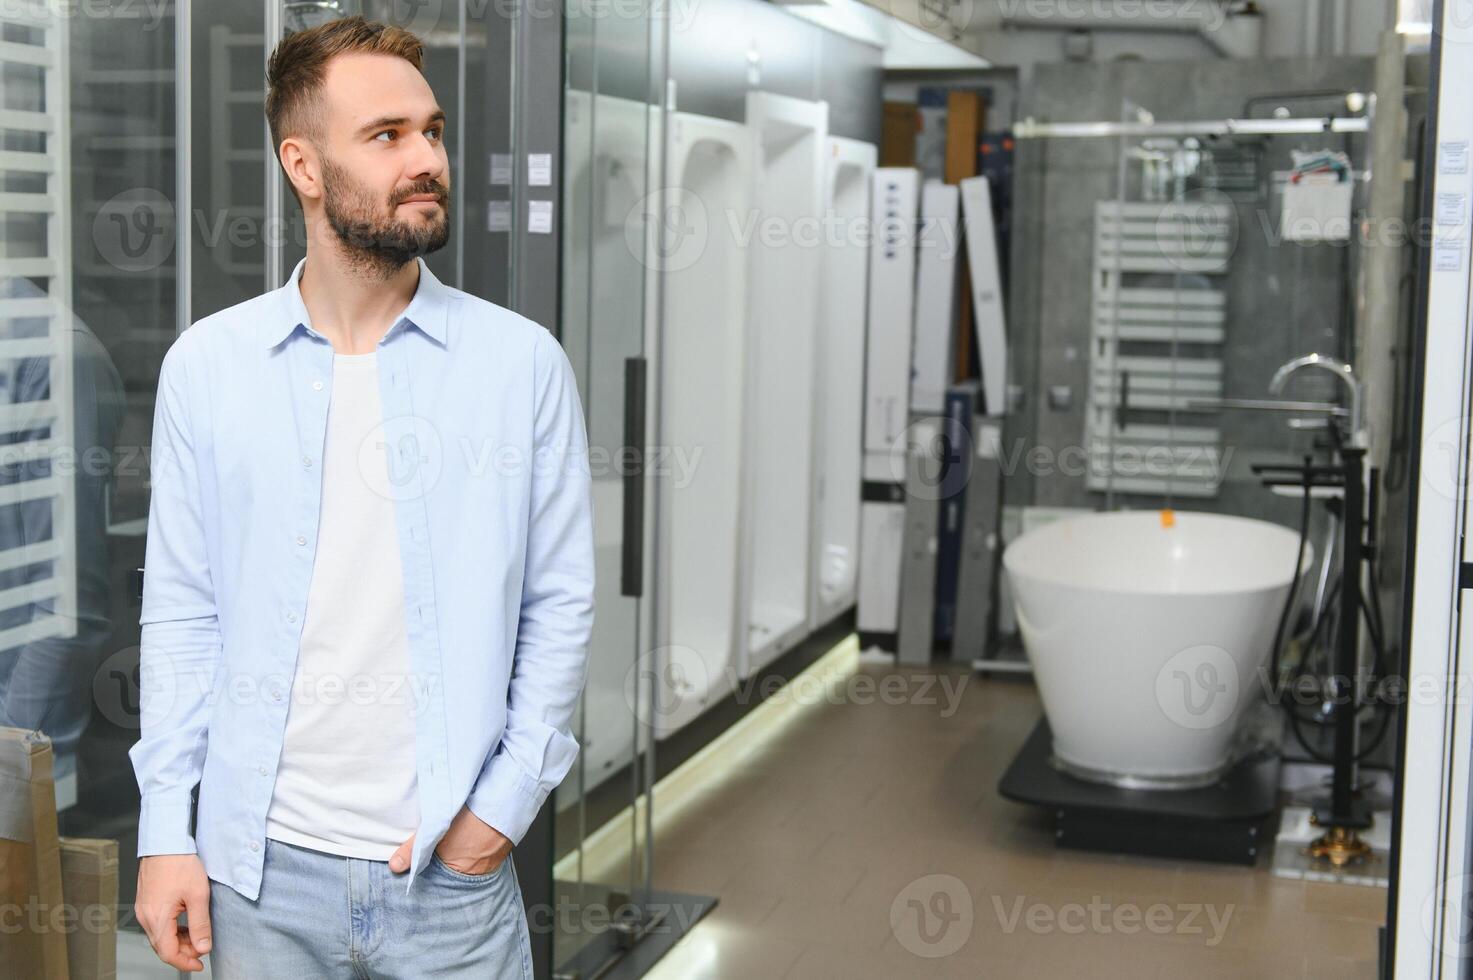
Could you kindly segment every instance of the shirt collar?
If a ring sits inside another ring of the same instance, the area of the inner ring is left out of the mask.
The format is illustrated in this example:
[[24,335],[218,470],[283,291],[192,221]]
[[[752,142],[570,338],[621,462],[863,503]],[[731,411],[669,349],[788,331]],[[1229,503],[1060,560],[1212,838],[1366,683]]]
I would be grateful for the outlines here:
[[[447,332],[450,292],[434,275],[423,258],[418,256],[414,258],[419,268],[419,279],[416,291],[409,305],[390,329],[390,333],[405,322],[416,327],[443,346],[447,345]],[[292,335],[298,325],[312,332],[310,317],[300,291],[299,281],[306,261],[305,257],[298,261],[287,282],[276,290],[279,312],[275,320],[264,325],[263,331],[265,347],[273,347]]]

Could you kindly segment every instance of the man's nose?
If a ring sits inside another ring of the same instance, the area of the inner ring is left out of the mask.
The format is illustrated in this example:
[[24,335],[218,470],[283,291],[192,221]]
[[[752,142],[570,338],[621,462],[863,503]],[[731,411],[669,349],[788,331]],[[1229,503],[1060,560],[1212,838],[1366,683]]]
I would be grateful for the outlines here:
[[435,144],[421,133],[409,168],[409,176],[417,183],[427,178],[433,179],[436,184],[443,184],[443,165]]

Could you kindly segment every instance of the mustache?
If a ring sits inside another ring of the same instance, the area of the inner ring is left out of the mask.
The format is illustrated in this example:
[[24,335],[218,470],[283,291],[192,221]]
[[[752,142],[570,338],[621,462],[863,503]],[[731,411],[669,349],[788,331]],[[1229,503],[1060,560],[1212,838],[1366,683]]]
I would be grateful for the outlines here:
[[427,194],[434,195],[437,201],[443,204],[448,198],[448,188],[439,184],[433,184],[428,186],[409,189],[404,192],[393,202],[397,205],[414,196]]

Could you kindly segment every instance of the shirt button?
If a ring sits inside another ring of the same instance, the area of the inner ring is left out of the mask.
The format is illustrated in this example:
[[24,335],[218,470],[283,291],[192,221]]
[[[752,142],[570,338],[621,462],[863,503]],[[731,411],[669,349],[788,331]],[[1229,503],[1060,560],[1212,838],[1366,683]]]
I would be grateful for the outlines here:
[[263,765],[259,765],[257,769],[258,774],[262,776],[267,775],[269,771],[267,767]]
[[287,622],[296,622],[296,616],[294,612],[289,612],[286,616]]
[[312,464],[312,458],[309,456],[303,456],[302,459],[303,465],[306,467],[310,467]]
[[314,390],[321,390],[323,387],[323,383],[320,381],[314,381],[312,386]]
[[305,536],[299,535],[296,539],[296,543],[300,546],[305,545],[307,540]]
[[260,845],[258,841],[252,840],[249,844],[249,849],[254,852],[260,850]]
[[271,693],[272,699],[276,701],[280,701],[282,696],[280,689],[273,689]]

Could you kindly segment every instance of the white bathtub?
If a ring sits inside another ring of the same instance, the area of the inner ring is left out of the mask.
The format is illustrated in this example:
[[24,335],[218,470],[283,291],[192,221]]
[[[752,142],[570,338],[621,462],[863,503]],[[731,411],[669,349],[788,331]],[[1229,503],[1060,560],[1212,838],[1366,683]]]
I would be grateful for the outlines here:
[[[1261,693],[1262,676],[1292,575],[1299,536],[1286,528],[1259,520],[1179,511],[1169,523],[1158,510],[1093,514],[1057,521],[1024,534],[1006,548],[1003,559],[1010,580],[1019,626],[1053,735],[1054,760],[1059,767],[1083,778],[1125,786],[1179,789],[1211,783],[1230,765],[1234,737],[1246,707]],[[1303,569],[1313,559],[1307,546]]]

